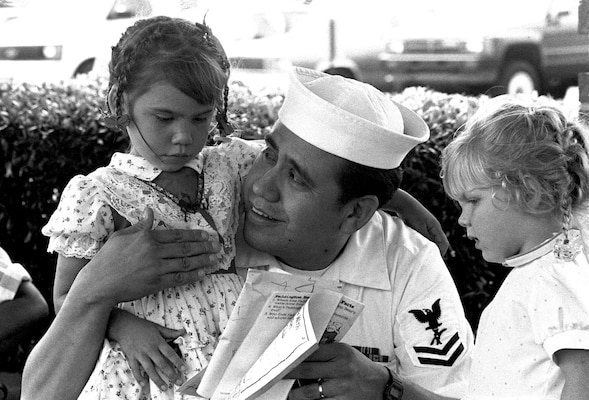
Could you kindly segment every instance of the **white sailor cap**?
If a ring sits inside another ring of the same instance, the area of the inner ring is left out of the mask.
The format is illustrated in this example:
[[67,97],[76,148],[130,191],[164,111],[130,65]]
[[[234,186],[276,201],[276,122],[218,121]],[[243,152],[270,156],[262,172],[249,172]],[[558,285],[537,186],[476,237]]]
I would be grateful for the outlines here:
[[406,107],[394,101],[372,86],[355,80],[327,74],[314,70],[298,67],[294,67],[291,73],[290,84],[283,105],[279,111],[278,116],[282,124],[305,141],[327,152],[362,165],[383,169],[392,169],[398,167],[411,149],[429,138],[429,128],[420,116]]

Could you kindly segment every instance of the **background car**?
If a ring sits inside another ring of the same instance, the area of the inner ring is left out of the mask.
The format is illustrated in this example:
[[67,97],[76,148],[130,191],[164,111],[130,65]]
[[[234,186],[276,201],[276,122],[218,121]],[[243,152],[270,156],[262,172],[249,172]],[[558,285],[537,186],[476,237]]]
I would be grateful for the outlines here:
[[391,31],[386,50],[379,56],[388,72],[387,79],[397,90],[407,86],[420,85],[442,90],[486,90],[489,94],[510,93],[548,93],[561,98],[568,86],[576,85],[578,73],[589,70],[589,35],[578,34],[578,0],[497,0],[493,2],[477,2],[466,0],[449,0],[431,7],[431,1],[415,0],[413,4],[418,7],[406,10],[405,21],[411,21]]
[[[378,56],[384,48],[388,39],[387,32],[399,23],[396,9],[404,6],[400,1],[380,0],[315,0],[311,1],[294,0],[242,1],[243,8],[249,10],[258,30],[254,35],[235,35],[229,40],[224,40],[225,49],[236,67],[235,76],[265,86],[279,86],[284,84],[286,73],[292,65],[301,66],[357,79],[371,84],[382,89],[387,83],[384,78],[386,74],[381,67]],[[208,15],[215,33],[232,14],[230,8],[218,7]],[[239,26],[243,16],[232,25]],[[222,40],[228,37],[221,35]]]
[[[233,77],[254,86],[258,77],[248,71],[240,75],[241,66],[252,65],[247,60],[241,61],[241,53],[235,49],[248,48],[247,43],[264,39],[289,29],[284,25],[292,23],[289,13],[282,13],[277,10],[290,9],[292,5],[304,8],[304,1],[234,0],[22,0],[14,1],[0,0],[1,4],[11,7],[0,7],[0,81],[12,80],[16,82],[36,83],[61,81],[87,74],[106,76],[111,47],[116,43],[125,29],[139,19],[154,15],[178,16],[193,21],[206,22],[221,40],[230,56],[235,52]],[[273,72],[268,70],[263,82],[271,82]]]
[[26,0],[21,0],[17,1],[13,0],[9,1],[7,0],[0,0],[0,25],[6,21],[15,17],[22,10],[24,3],[25,5]]
[[0,24],[0,80],[13,80],[19,82],[39,83],[45,81],[58,81],[99,70],[104,71],[110,55],[110,49],[118,40],[125,29],[139,18],[158,14],[181,15],[181,0],[20,0],[25,5],[9,19]]

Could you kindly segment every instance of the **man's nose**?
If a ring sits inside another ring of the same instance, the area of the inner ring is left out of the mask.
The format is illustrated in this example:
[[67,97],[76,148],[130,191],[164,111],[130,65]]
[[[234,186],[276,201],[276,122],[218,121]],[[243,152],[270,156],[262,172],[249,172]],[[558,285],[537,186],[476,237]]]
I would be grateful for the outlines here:
[[279,175],[275,168],[270,168],[256,178],[252,186],[253,191],[257,196],[261,197],[270,202],[276,202],[280,199],[279,180],[278,181]]

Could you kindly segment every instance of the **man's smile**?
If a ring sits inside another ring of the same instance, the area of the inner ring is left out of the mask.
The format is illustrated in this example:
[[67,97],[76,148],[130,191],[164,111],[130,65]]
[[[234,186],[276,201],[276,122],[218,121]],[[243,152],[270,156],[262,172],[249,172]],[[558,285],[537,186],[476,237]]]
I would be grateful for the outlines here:
[[272,217],[261,210],[253,206],[252,205],[251,209],[253,213],[268,220],[275,221],[280,221],[277,219]]

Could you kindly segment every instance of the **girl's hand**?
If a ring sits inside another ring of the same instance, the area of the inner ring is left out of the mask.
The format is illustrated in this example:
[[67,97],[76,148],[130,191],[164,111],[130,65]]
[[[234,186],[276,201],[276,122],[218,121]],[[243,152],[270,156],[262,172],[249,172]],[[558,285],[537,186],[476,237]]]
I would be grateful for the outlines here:
[[565,378],[565,382],[561,396],[561,400],[569,400],[586,398],[589,388],[589,351],[581,349],[564,349],[555,352],[555,360],[557,364],[563,372]]
[[171,381],[180,386],[184,381],[184,374],[187,368],[184,362],[175,351],[169,342],[184,334],[184,330],[173,330],[135,316],[123,310],[113,309],[109,323],[107,337],[118,342],[127,359],[135,379],[144,387],[148,382],[143,372],[159,387],[166,391],[168,386],[166,382]]

